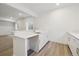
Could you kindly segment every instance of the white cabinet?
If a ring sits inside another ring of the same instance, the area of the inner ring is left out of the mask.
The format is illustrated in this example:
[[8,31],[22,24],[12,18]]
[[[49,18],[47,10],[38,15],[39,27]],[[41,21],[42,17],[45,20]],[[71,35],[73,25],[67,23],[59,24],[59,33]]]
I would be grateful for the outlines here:
[[39,42],[38,35],[33,37],[28,38],[28,42],[29,41],[27,46],[29,47],[27,48],[34,50],[36,52],[38,52],[39,46]]
[[44,46],[48,41],[46,36],[45,33],[38,34],[34,33],[32,33],[24,31],[16,31],[14,35],[13,44],[13,51],[14,55],[19,56],[23,56],[27,55],[27,50],[30,49],[34,50],[35,52],[39,52],[41,48],[45,47]]
[[[14,34],[13,39],[14,37],[13,42],[13,55],[18,56],[27,56],[27,49],[31,48],[32,49],[35,51],[37,51],[38,47],[38,41],[37,43],[38,39],[38,34],[30,32],[22,31],[16,31]],[[29,43],[28,41],[29,39]]]
[[45,33],[41,33],[39,36],[39,52],[41,50],[48,41],[46,36]]
[[18,37],[14,37],[13,42],[13,55],[16,56],[27,56],[27,39],[20,38]]
[[[79,40],[73,36],[71,35],[69,35],[69,37],[68,37],[68,44],[73,56],[78,56],[76,49],[77,50],[77,48],[79,48],[78,43],[79,43],[79,41],[76,40]],[[78,43],[77,43],[78,42]]]
[[28,38],[28,46],[27,44],[28,48],[27,46],[28,50],[31,49],[35,51],[35,52],[39,52],[44,46],[48,41],[44,34],[42,33],[37,36],[36,37]]
[[40,35],[39,33],[37,37],[32,37],[32,40],[30,37],[28,40],[29,44],[28,42],[28,49],[31,49],[35,51],[35,52],[39,52],[45,45],[48,41],[46,36],[45,33],[40,33]]
[[72,38],[71,40],[70,38],[69,46],[73,56],[74,54],[76,57],[76,45],[74,41],[74,38]]

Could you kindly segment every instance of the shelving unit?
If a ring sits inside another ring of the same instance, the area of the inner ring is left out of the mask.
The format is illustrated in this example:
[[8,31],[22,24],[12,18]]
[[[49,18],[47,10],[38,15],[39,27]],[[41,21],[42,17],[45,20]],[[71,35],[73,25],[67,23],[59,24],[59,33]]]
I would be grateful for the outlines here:
[[0,21],[5,22],[3,21],[8,22],[15,22],[15,20],[8,19],[0,17]]

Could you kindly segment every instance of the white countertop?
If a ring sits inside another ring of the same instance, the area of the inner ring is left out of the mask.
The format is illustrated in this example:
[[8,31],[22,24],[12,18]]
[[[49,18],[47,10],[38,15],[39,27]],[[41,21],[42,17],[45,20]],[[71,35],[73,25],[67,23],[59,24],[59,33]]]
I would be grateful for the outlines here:
[[74,32],[69,32],[69,34],[70,34],[76,38],[79,39],[79,34]]
[[14,34],[15,37],[17,37],[25,39],[35,36],[40,35],[33,32],[21,31],[15,31]]

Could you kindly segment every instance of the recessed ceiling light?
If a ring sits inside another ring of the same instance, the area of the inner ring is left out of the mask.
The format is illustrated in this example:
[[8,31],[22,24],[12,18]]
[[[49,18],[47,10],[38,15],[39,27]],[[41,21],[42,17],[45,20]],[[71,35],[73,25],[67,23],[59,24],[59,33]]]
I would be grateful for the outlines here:
[[22,13],[19,13],[19,16],[22,16]]
[[56,2],[56,6],[59,6],[61,4],[57,3]]

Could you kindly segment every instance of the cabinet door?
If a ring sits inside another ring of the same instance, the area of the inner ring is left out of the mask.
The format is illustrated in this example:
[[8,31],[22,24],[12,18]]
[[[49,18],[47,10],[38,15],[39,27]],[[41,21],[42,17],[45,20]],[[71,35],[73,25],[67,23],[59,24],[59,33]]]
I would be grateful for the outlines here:
[[[27,49],[25,48],[27,45],[25,39],[20,38],[16,37],[14,37],[13,40],[13,55],[16,56],[23,56],[27,55],[27,51],[26,53]],[[27,39],[26,38],[26,40],[27,40]],[[25,44],[26,44],[26,45],[25,46]]]
[[68,44],[69,46],[73,44],[72,43],[73,37],[69,35],[68,38]]
[[35,51],[36,52],[38,52],[39,46],[39,41],[38,36],[33,36],[35,37],[32,37],[28,39],[29,41],[29,48]]
[[74,56],[77,56],[76,51],[77,46],[76,48],[76,42],[73,40],[77,40],[73,37],[70,39],[69,46],[71,51]]
[[39,50],[43,47],[44,43],[44,40],[42,35],[40,35],[39,38]]
[[39,50],[44,47],[44,46],[47,42],[48,41],[45,35],[43,34],[39,36]]
[[75,46],[74,50],[75,48],[75,55],[78,56],[79,56],[79,39],[75,38],[74,40]]
[[74,44],[72,40],[74,39],[71,39],[69,43],[69,47],[73,55],[74,55]]

